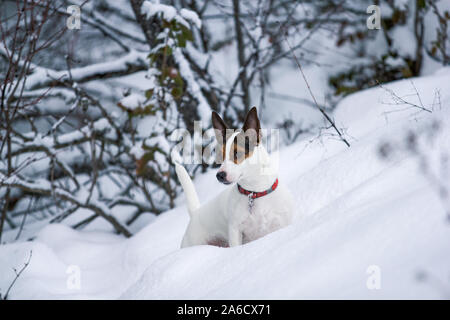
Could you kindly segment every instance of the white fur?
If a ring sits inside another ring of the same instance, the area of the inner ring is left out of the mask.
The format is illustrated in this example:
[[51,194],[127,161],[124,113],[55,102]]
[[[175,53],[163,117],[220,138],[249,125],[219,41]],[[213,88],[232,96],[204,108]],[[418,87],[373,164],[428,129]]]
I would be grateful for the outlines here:
[[[209,244],[226,243],[230,246],[236,246],[259,238],[291,223],[292,219],[293,200],[289,191],[282,184],[280,180],[278,186],[273,192],[254,200],[254,204],[250,212],[248,202],[248,197],[240,193],[234,183],[209,202],[200,206],[194,186],[187,172],[180,164],[176,164],[176,171],[187,198],[189,214],[191,218],[180,247]],[[269,189],[277,178],[277,173],[271,164],[270,157],[264,147],[260,145],[255,148],[252,156],[238,165],[226,158],[219,171],[225,171],[227,175],[227,180],[231,182],[237,182],[244,188],[251,191],[259,192]],[[228,140],[226,145],[227,155],[229,154],[230,145],[236,135],[234,133]]]

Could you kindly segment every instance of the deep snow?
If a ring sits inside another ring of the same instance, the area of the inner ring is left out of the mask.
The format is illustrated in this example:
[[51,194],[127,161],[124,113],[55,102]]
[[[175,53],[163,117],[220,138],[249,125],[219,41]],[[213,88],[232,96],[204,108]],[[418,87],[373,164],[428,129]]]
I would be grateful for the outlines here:
[[[8,244],[0,247],[0,290],[3,294],[15,276],[12,268],[20,269],[32,250],[31,262],[10,292],[10,298],[57,298],[157,299],[176,298],[204,299],[313,298],[450,298],[450,225],[446,219],[445,202],[439,196],[435,185],[423,174],[418,157],[402,149],[408,131],[423,132],[434,120],[441,123],[439,133],[430,139],[425,133],[419,142],[420,152],[431,165],[438,166],[435,160],[450,152],[450,67],[429,76],[395,82],[385,86],[412,103],[421,104],[414,94],[416,86],[424,106],[433,109],[431,113],[403,105],[393,105],[391,95],[384,88],[374,88],[349,96],[338,105],[335,117],[337,124],[345,129],[352,145],[349,149],[326,130],[321,138],[310,137],[281,150],[280,180],[287,184],[295,195],[297,211],[294,224],[251,243],[235,248],[201,246],[178,249],[189,218],[181,195],[178,201],[180,206],[159,216],[133,237],[129,239],[94,231],[79,232],[62,225],[49,225],[40,232],[34,241]],[[197,178],[195,182],[202,203],[225,187],[218,184],[213,170]],[[379,266],[381,289],[369,290],[366,284],[370,275],[366,272],[370,266]],[[385,141],[390,141],[396,151],[389,159],[381,159],[378,150]],[[72,289],[66,285],[73,275],[73,265],[80,271],[80,289]]]

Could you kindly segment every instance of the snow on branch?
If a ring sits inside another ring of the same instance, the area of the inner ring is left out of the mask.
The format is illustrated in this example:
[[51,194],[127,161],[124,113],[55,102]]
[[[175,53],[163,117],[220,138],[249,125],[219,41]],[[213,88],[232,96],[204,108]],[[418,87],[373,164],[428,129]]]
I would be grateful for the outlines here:
[[198,102],[198,111],[200,116],[203,121],[209,121],[211,112],[211,109],[202,92],[199,84],[197,83],[196,78],[192,70],[189,65],[189,63],[184,56],[179,48],[176,48],[173,53],[173,56],[179,67],[180,73],[182,77],[186,80],[187,84],[187,89]]
[[107,119],[103,118],[94,122],[92,129],[88,126],[82,127],[81,129],[55,137],[51,136],[44,137],[37,135],[32,141],[26,142],[12,149],[12,156],[28,152],[44,151],[47,149],[60,149],[69,146],[85,142],[90,140],[93,134],[99,135],[104,135],[111,131],[111,127]]
[[69,71],[57,71],[36,66],[33,73],[27,78],[26,88],[32,90],[44,87],[56,85],[69,79],[70,75],[73,82],[85,82],[97,79],[101,79],[122,76],[139,71],[146,70],[148,66],[146,59],[147,53],[132,51],[124,56],[113,61],[104,62],[78,68],[71,69],[69,75]]
[[[90,201],[74,196],[71,192],[51,185],[50,181],[43,179],[38,179],[33,182],[29,182],[22,179],[15,175],[8,177],[0,172],[0,186],[9,187],[15,187],[31,193],[38,194],[50,197],[53,196],[65,201],[67,201],[79,207],[89,209],[99,216],[103,217],[107,221],[112,224],[116,231],[128,237],[129,237],[133,234],[115,218],[108,206],[101,202],[94,200]],[[81,194],[90,194],[87,192],[78,192]]]
[[196,12],[183,8],[178,13],[175,7],[168,5],[160,4],[158,0],[154,3],[150,1],[144,1],[141,8],[141,12],[149,19],[154,16],[160,15],[164,19],[168,21],[174,20],[188,28],[190,27],[188,21],[190,22],[198,28],[201,28],[201,21]]

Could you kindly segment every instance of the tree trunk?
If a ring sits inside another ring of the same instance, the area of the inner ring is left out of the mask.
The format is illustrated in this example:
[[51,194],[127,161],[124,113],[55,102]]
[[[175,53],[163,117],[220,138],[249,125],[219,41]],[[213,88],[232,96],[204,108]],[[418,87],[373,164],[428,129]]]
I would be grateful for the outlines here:
[[239,66],[242,71],[240,75],[240,79],[241,89],[243,94],[242,98],[242,102],[244,107],[243,112],[240,116],[242,118],[241,121],[244,121],[245,116],[249,110],[250,106],[249,88],[246,68],[245,57],[245,51],[244,42],[241,23],[240,18],[240,11],[239,0],[233,0],[234,22],[237,41],[238,58]]

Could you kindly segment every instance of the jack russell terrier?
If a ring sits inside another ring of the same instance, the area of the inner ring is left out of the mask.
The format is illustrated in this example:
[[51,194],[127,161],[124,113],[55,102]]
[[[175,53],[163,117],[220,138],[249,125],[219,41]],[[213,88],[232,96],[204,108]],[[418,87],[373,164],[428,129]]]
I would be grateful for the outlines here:
[[260,121],[254,106],[247,115],[242,129],[236,132],[229,130],[223,120],[216,112],[212,112],[212,121],[219,144],[223,162],[216,176],[220,183],[233,184],[204,205],[200,205],[193,183],[185,168],[175,161],[177,175],[186,196],[188,209],[190,216],[190,221],[182,241],[181,247],[187,247],[197,245],[213,245],[222,247],[237,246],[252,241],[290,224],[292,220],[293,199],[289,191],[278,181],[277,172],[272,163],[268,153],[261,143]]

